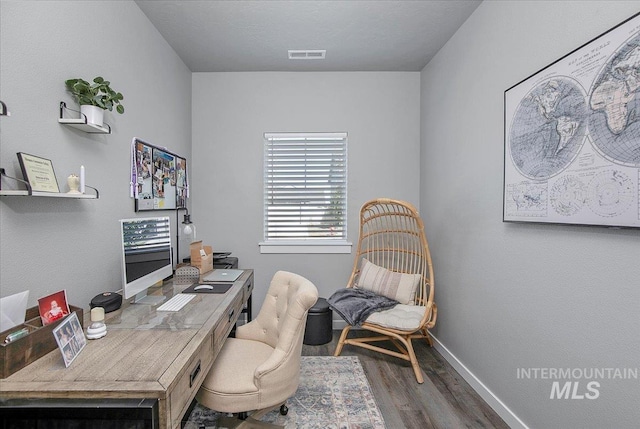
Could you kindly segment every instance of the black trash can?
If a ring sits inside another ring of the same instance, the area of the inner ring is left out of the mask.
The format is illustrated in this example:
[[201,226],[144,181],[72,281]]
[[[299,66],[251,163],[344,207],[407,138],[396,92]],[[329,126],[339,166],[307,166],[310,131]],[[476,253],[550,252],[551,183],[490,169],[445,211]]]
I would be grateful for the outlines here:
[[303,343],[307,345],[320,345],[328,343],[332,340],[332,312],[325,298],[318,298],[317,302],[309,310],[307,317],[306,328],[304,336]]

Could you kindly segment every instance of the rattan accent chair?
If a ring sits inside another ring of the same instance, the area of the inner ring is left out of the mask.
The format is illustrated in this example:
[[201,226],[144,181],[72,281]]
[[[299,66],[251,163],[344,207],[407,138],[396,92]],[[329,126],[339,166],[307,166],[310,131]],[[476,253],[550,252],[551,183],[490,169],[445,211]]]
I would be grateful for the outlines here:
[[[432,346],[432,340],[428,331],[436,323],[437,309],[434,299],[434,279],[432,262],[422,220],[414,206],[404,201],[381,198],[369,201],[362,206],[360,213],[360,225],[359,238],[353,270],[346,288],[358,287],[360,274],[363,264],[372,263],[386,271],[411,275],[417,280],[414,298],[405,304],[398,304],[394,308],[373,313],[361,324],[361,328],[379,335],[366,337],[346,338],[353,326],[348,325],[343,329],[334,355],[339,356],[345,344],[357,346],[410,361],[419,384],[425,382],[412,345],[413,339],[425,339]],[[373,344],[381,341],[390,341],[398,351]],[[378,272],[377,277],[383,276]]]

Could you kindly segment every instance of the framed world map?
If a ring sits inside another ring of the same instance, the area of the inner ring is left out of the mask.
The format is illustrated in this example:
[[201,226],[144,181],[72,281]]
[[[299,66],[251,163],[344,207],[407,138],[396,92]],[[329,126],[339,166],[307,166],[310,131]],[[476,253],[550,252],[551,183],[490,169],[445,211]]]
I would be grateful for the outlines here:
[[640,12],[505,91],[505,146],[503,220],[507,222],[529,222],[626,227],[640,227]]

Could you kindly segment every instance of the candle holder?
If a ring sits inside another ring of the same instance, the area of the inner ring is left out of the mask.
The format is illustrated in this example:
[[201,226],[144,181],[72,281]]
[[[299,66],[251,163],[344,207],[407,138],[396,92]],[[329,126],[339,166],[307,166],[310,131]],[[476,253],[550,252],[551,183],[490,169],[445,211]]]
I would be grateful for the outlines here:
[[104,317],[105,312],[103,307],[94,307],[91,311],[91,325],[87,329],[87,339],[98,339],[103,337],[107,334],[107,330],[106,326],[104,322],[105,316]]

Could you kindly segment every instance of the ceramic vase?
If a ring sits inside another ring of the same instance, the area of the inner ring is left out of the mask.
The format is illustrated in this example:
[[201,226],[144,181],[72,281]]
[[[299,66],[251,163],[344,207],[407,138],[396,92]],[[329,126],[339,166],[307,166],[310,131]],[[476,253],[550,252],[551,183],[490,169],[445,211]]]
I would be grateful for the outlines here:
[[76,175],[72,174],[67,178],[67,182],[69,189],[68,193],[71,194],[80,194],[79,188],[80,184],[80,178]]
[[98,106],[88,105],[81,105],[80,108],[81,113],[85,116],[88,123],[102,127],[103,125],[104,110]]

